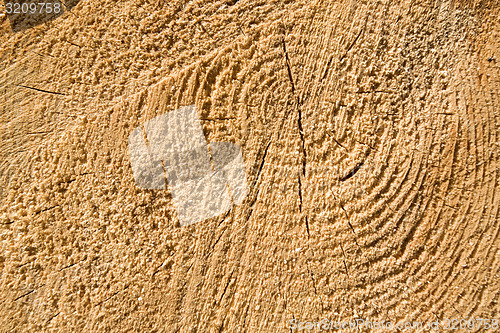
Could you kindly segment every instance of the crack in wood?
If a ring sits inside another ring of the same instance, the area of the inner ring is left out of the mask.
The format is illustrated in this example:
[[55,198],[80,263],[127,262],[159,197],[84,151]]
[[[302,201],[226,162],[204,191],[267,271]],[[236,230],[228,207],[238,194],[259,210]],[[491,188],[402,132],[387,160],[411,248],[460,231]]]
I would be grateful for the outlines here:
[[50,91],[33,87],[22,85],[16,84],[16,86],[21,87],[32,90],[40,92],[48,93],[50,94],[66,96],[67,95],[63,93]]
[[22,295],[17,297],[13,300],[16,301],[29,295],[35,292],[39,289],[43,287],[44,286],[46,285],[44,284],[40,285],[39,287],[32,290]]
[[270,140],[268,144],[265,149],[262,159],[261,163],[258,170],[257,176],[254,182],[253,186],[254,188],[259,178],[264,165],[266,156],[267,156],[268,150],[270,146],[272,141]]
[[35,214],[37,214],[47,211],[51,210],[55,208],[60,207],[60,205],[56,205],[43,209],[36,211],[35,210]]
[[233,270],[230,275],[228,279],[228,281],[221,296],[218,301],[217,304],[220,304],[227,290],[227,287],[228,289],[230,282],[231,284],[231,279],[234,272],[234,270]]
[[110,296],[106,298],[106,299],[96,304],[96,306],[98,306],[106,302],[118,294],[126,290],[127,288],[128,290],[129,285],[125,286],[122,290],[117,291]]
[[286,50],[286,46],[284,37],[282,37],[282,45],[285,58],[285,62],[290,83],[291,83],[292,93],[296,92],[295,91],[295,86],[291,70],[289,57],[287,52]]
[[363,165],[364,164],[364,160],[359,163],[352,169],[343,177],[342,176],[339,180],[343,182],[349,179],[355,175]]
[[49,325],[47,324],[61,313],[59,312],[49,318],[46,322],[45,325]]
[[355,44],[358,40],[361,35],[361,34],[363,31],[363,29],[361,29],[356,37],[350,45],[346,51],[342,56],[339,61],[340,62],[344,61],[343,60],[347,55],[349,51],[353,48]]

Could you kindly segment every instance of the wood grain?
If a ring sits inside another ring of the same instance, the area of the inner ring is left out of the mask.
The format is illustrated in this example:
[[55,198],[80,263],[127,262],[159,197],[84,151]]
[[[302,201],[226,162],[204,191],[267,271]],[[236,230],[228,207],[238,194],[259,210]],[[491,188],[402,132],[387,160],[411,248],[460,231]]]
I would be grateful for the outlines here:
[[[290,319],[305,321],[362,319],[427,322],[437,319],[499,318],[500,270],[499,236],[500,56],[499,6],[498,2],[432,1],[401,2],[241,1],[164,3],[80,1],[71,12],[43,25],[13,34],[5,24],[0,53],[0,136],[0,223],[0,332],[107,332],[289,332]],[[142,190],[135,185],[129,161],[127,139],[133,129],[156,116],[193,103],[198,109],[207,141],[226,141],[241,145],[248,177],[249,196],[225,215],[181,228],[168,191]]]

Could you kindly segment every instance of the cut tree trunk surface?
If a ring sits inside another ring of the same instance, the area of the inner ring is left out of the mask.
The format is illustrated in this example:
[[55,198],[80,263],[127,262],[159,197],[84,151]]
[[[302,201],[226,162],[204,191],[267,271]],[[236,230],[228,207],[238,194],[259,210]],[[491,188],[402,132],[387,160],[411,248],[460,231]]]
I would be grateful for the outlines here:
[[[0,332],[291,332],[290,322],[353,321],[428,322],[477,318],[500,319],[500,94],[500,6],[499,2],[433,1],[383,2],[361,1],[272,1],[122,2],[80,1],[71,10],[48,22],[14,32],[6,15],[0,17]],[[196,106],[207,142],[232,142],[241,147],[247,175],[248,194],[243,202],[221,216],[181,227],[169,190],[150,190],[138,188],[130,165],[128,139],[131,132],[146,121],[188,105]],[[365,325],[346,331],[369,332]]]

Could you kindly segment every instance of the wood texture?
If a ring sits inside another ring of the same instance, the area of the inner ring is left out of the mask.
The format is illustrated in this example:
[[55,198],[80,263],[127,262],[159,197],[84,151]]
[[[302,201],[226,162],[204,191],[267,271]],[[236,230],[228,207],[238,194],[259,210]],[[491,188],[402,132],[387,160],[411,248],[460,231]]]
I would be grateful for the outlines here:
[[[239,1],[144,2],[82,1],[68,13],[42,25],[13,34],[5,16],[0,18],[0,137],[0,332],[289,332],[289,321],[347,320],[351,318],[398,321],[499,317],[500,271],[500,159],[499,2],[431,1]],[[207,141],[232,141],[242,147],[250,189],[244,203],[223,216],[181,228],[168,191],[142,190],[135,185],[129,161],[127,139],[133,129],[156,116],[193,103],[198,109]]]

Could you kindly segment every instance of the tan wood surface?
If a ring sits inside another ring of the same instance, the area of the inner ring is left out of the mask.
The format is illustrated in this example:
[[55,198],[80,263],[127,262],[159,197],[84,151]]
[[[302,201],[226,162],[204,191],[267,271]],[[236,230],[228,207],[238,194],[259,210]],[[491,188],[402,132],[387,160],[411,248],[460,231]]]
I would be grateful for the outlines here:
[[[290,332],[289,321],[348,320],[357,318],[397,322],[500,317],[500,78],[500,4],[496,1],[122,1],[85,0],[53,20],[14,33],[6,14],[0,16],[0,332]],[[168,191],[144,190],[135,185],[128,154],[127,138],[133,129],[156,116],[193,103],[197,107],[207,141],[228,141],[242,146],[250,191],[244,202],[224,215],[181,228]]]

